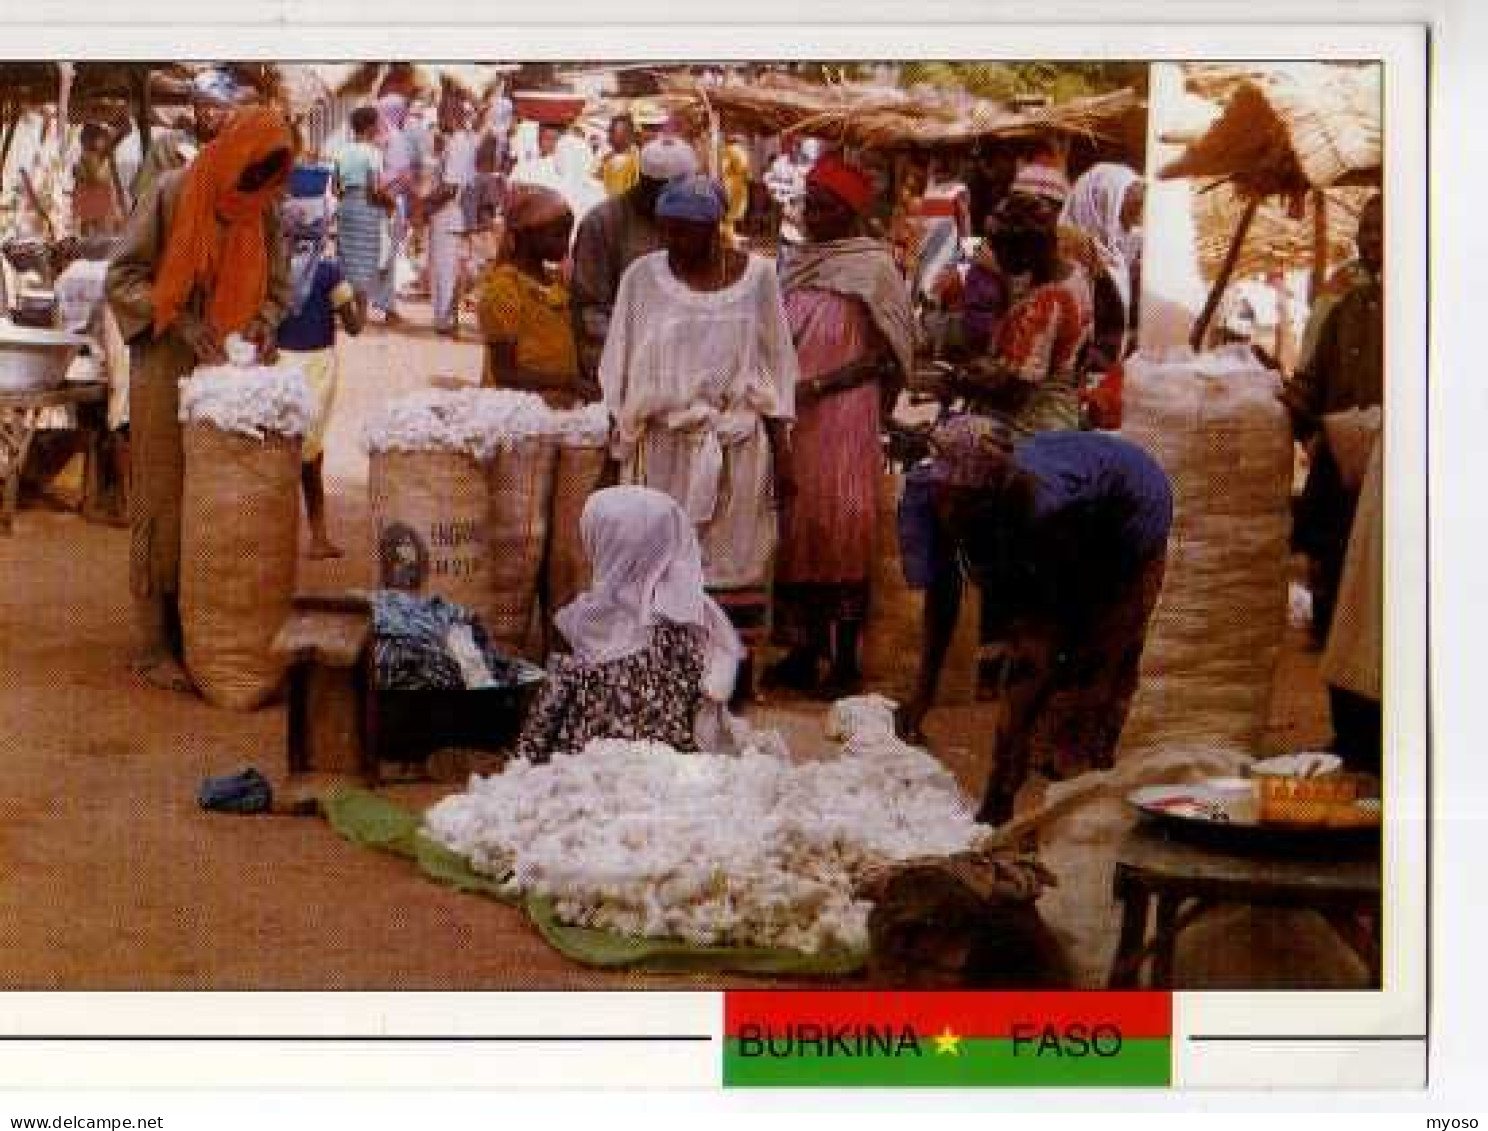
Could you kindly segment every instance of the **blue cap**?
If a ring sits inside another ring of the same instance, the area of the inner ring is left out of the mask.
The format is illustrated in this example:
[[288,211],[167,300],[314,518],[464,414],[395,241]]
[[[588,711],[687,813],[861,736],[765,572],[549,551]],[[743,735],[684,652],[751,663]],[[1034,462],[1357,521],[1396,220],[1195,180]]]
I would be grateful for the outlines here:
[[716,223],[721,220],[727,210],[727,196],[722,184],[705,175],[696,174],[672,180],[662,191],[656,204],[656,215],[660,218],[668,218],[688,221]]

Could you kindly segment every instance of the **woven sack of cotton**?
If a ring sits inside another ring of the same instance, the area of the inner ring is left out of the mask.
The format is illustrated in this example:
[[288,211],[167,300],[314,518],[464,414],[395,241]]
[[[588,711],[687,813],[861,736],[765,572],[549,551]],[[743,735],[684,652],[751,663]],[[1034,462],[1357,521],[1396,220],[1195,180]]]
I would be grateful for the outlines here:
[[376,451],[369,460],[369,486],[373,535],[379,570],[378,586],[425,595],[436,595],[474,611],[484,624],[492,611],[488,503],[486,469],[478,459],[464,451],[432,449],[421,451]]
[[184,430],[180,606],[186,666],[203,696],[216,706],[249,711],[267,702],[276,692],[283,677],[283,663],[272,654],[273,639],[291,612],[297,565],[301,444],[313,412],[313,399],[298,368],[258,366],[248,363],[201,368],[181,382],[180,415]]
[[475,612],[490,633],[498,612],[489,474],[490,460],[511,438],[545,434],[551,413],[536,395],[507,391],[461,388],[422,390],[391,401],[367,425],[363,440],[369,455],[369,486],[374,543],[381,587],[444,597]]
[[[589,584],[589,566],[580,540],[579,527],[582,510],[589,497],[602,483],[608,460],[609,417],[602,405],[567,413],[555,413],[555,437],[558,441],[550,510],[551,519],[545,581],[548,609],[552,611],[563,607]],[[572,423],[562,418],[575,418]]]
[[1122,740],[1122,757],[1136,749],[1184,746],[1254,750],[1269,713],[1274,669],[1286,624],[1293,446],[1287,417],[1277,397],[1278,375],[1260,366],[1246,347],[1234,347],[1197,355],[1186,349],[1134,356],[1126,366],[1124,435],[1146,447],[1167,470],[1174,487],[1175,509],[1164,588],[1151,625],[1143,657],[1142,678]]
[[[872,566],[869,609],[863,638],[863,664],[865,685],[905,703],[913,696],[918,677],[923,627],[923,593],[907,586],[898,539],[898,505],[904,482],[902,474],[884,474],[878,498],[877,547]],[[936,701],[939,706],[967,706],[974,702],[977,684],[980,596],[974,585],[964,587],[961,614],[940,678]]]
[[491,613],[486,626],[494,642],[512,652],[532,653],[540,636],[535,618],[538,594],[547,553],[551,503],[559,446],[553,439],[543,436],[514,438],[495,452],[487,464],[490,543]]
[[869,903],[855,894],[855,886],[883,864],[925,856],[945,856],[974,847],[988,830],[972,822],[972,807],[953,778],[934,758],[893,738],[890,705],[879,700],[864,731],[849,720],[839,756],[799,764],[780,754],[748,749],[737,755],[679,753],[658,743],[600,740],[578,754],[556,756],[546,763],[515,762],[496,776],[472,779],[467,792],[443,800],[425,815],[425,832],[513,893],[546,897],[561,922],[628,935],[683,940],[694,944],[781,947],[809,953],[866,948]]

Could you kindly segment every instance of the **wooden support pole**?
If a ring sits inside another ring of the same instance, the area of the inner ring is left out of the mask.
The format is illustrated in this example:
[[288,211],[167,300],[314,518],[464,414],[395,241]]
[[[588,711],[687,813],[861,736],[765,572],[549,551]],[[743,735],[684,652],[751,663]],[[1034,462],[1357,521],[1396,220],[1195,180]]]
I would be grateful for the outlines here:
[[1247,235],[1260,204],[1260,196],[1252,196],[1248,201],[1214,284],[1190,336],[1190,345],[1196,351],[1201,351],[1209,326],[1218,308],[1238,261]]
[[1310,193],[1313,207],[1312,218],[1313,260],[1309,283],[1309,304],[1315,304],[1327,281],[1330,267],[1329,258],[1330,252],[1328,202],[1325,190],[1315,187]]

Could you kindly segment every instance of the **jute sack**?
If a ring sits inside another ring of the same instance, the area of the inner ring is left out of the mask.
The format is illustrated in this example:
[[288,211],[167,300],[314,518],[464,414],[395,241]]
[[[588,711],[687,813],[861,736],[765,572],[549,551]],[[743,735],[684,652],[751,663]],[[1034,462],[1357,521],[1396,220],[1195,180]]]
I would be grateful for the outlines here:
[[590,569],[580,538],[580,518],[588,498],[600,486],[606,467],[608,451],[605,446],[564,446],[557,450],[551,505],[551,519],[545,588],[549,616],[568,603],[588,586]]
[[547,549],[550,506],[558,449],[550,440],[524,439],[498,451],[488,464],[490,600],[491,614],[485,625],[493,642],[512,653],[527,652],[533,644],[536,601]]
[[474,456],[457,451],[433,450],[375,452],[370,456],[369,487],[375,555],[379,587],[442,597],[472,610],[487,626],[492,610],[490,565],[488,484],[484,467]]
[[[871,575],[869,610],[864,630],[863,659],[865,686],[903,704],[912,697],[918,677],[923,638],[923,593],[910,588],[905,579],[898,536],[898,505],[903,486],[903,475],[886,474],[881,477],[877,506],[876,547]],[[964,586],[960,618],[938,684],[936,704],[942,706],[970,706],[976,697],[981,596],[974,585]]]
[[274,435],[260,440],[197,423],[185,427],[180,602],[186,666],[205,699],[217,707],[249,711],[266,703],[277,691],[283,676],[283,663],[272,654],[272,642],[291,611],[297,566],[301,440]]
[[1254,752],[1269,715],[1274,668],[1286,626],[1292,441],[1275,374],[1259,367],[1248,354],[1221,351],[1209,354],[1137,355],[1126,363],[1126,412],[1123,434],[1148,449],[1165,468],[1173,484],[1175,515],[1169,542],[1167,574],[1142,657],[1142,679],[1122,736],[1120,758],[1127,759],[1137,751],[1187,747]]

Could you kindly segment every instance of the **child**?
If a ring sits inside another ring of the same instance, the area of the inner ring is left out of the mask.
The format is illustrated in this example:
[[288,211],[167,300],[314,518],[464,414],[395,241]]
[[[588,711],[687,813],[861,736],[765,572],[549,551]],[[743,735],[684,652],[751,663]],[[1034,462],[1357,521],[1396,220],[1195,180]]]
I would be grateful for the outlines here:
[[339,378],[335,342],[337,317],[348,334],[359,335],[365,322],[363,308],[337,261],[325,255],[325,229],[322,222],[285,223],[290,244],[292,293],[289,313],[278,328],[277,342],[284,362],[300,366],[315,397],[316,413],[303,445],[302,485],[311,532],[310,559],[340,558],[342,551],[329,540],[326,527],[323,478],[324,440]]

